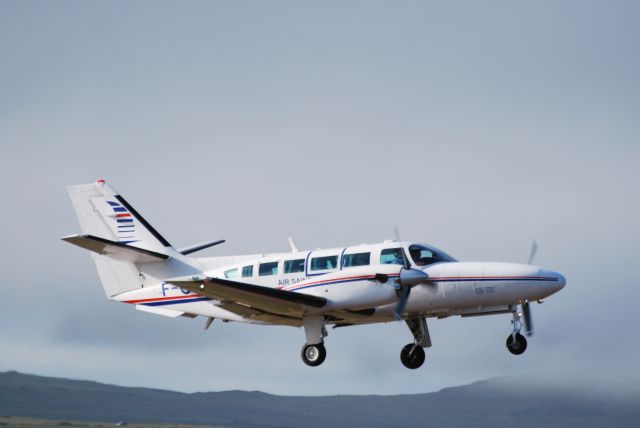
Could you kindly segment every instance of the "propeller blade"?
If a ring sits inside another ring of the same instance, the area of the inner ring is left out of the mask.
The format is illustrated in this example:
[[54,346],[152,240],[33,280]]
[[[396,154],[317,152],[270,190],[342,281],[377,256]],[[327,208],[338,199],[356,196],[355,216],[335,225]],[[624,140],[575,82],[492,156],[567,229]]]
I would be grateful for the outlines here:
[[398,320],[402,320],[402,315],[406,306],[409,296],[411,290],[411,286],[403,286],[401,289],[401,293],[398,302],[394,311],[394,317]]
[[527,264],[531,265],[536,255],[538,249],[538,245],[536,241],[534,240],[533,240],[530,251],[529,259]]
[[400,290],[399,300],[394,311],[394,316],[397,320],[401,320],[405,308],[410,294],[411,288],[417,285],[422,284],[428,281],[428,275],[421,270],[403,267],[400,271],[397,285],[399,285]]
[[522,304],[522,308],[524,321],[524,327],[526,335],[530,337],[531,336],[533,335],[533,328],[531,314],[530,306],[528,301],[526,301],[526,302]]

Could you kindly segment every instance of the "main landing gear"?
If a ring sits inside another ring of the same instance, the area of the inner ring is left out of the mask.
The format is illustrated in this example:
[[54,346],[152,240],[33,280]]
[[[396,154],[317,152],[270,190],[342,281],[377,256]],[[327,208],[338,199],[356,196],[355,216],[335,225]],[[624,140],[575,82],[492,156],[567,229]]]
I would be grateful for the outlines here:
[[[315,367],[321,365],[324,361],[326,357],[326,350],[323,342],[327,334],[325,326],[325,320],[323,316],[311,316],[303,319],[306,338],[306,342],[301,351],[301,356],[304,363],[310,366]],[[414,337],[414,342],[403,347],[400,354],[401,361],[404,366],[410,369],[416,369],[422,366],[426,358],[424,348],[431,347],[431,341],[426,320],[425,318],[411,318],[406,320],[407,325]]]
[[527,341],[525,337],[519,333],[522,328],[521,315],[517,311],[513,313],[513,318],[512,322],[513,326],[513,332],[507,337],[506,344],[507,349],[514,355],[520,355],[526,351],[527,345]]
[[323,343],[317,344],[305,344],[302,349],[301,354],[303,361],[308,365],[313,367],[318,366],[323,363],[326,357],[326,350]]
[[315,367],[321,365],[324,361],[326,357],[326,350],[323,341],[327,334],[325,326],[325,321],[323,316],[311,316],[303,319],[306,338],[306,342],[301,351],[301,356],[304,363],[310,366]]
[[400,355],[401,362],[406,367],[410,369],[416,369],[422,366],[425,360],[425,353],[423,348],[431,347],[431,342],[426,320],[425,318],[413,318],[405,320],[414,337],[414,343],[408,344],[402,348]]

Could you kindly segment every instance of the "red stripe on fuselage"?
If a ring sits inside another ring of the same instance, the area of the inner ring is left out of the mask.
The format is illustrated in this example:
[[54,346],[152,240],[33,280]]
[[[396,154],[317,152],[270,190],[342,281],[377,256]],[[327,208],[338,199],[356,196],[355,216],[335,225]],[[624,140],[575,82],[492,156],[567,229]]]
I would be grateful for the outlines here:
[[374,275],[365,275],[363,276],[357,276],[340,278],[336,278],[329,280],[326,279],[318,281],[310,282],[305,282],[299,283],[293,286],[284,289],[286,290],[317,284],[328,282],[341,281],[353,279],[364,279],[373,278],[376,276]]
[[[293,290],[299,288],[306,287],[318,284],[326,283],[329,284],[329,283],[345,281],[361,279],[372,279],[376,277],[375,273],[370,275],[366,275],[346,277],[330,279],[330,280],[326,279],[312,282],[303,282],[284,288],[286,290]],[[383,274],[389,277],[393,277],[398,276],[398,274]]]

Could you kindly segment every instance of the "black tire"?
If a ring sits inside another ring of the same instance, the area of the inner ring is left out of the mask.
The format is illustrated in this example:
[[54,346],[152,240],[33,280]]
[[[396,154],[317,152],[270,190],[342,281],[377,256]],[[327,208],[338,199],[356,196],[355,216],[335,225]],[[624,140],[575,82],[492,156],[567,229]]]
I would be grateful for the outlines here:
[[426,357],[423,348],[419,346],[414,349],[412,354],[411,352],[414,347],[414,344],[408,344],[402,348],[400,356],[402,364],[406,367],[410,369],[416,369],[422,366],[424,362]]
[[324,361],[326,357],[326,350],[323,343],[313,344],[309,345],[307,344],[303,347],[301,352],[301,356],[305,364],[314,367],[321,365]]
[[509,335],[506,341],[506,345],[508,350],[514,355],[520,355],[525,352],[527,347],[527,343],[526,338],[519,333],[515,334],[515,342],[513,339],[513,335]]

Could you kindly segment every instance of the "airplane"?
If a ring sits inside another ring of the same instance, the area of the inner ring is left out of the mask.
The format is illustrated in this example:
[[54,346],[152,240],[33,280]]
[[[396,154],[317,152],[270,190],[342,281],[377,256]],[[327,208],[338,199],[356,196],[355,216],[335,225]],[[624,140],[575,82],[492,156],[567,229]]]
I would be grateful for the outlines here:
[[294,241],[289,237],[291,252],[198,258],[190,255],[198,251],[221,244],[224,240],[209,241],[183,248],[175,248],[117,192],[102,179],[94,183],[68,186],[68,191],[83,234],[67,236],[61,239],[90,251],[107,298],[132,305],[138,310],[169,317],[205,317],[205,331],[217,319],[227,322],[303,327],[306,341],[301,351],[302,360],[309,366],[320,366],[326,357],[327,326],[340,327],[405,320],[414,340],[402,348],[400,355],[402,364],[411,370],[422,366],[426,358],[424,349],[432,346],[426,318],[467,317],[500,314],[512,314],[512,330],[506,341],[506,348],[516,356],[526,351],[527,341],[520,331],[531,337],[533,331],[530,302],[539,302],[562,289],[567,282],[559,272],[531,265],[538,248],[534,240],[527,264],[489,262],[461,262],[433,246],[419,243],[390,240],[379,243],[327,249],[299,250]]

